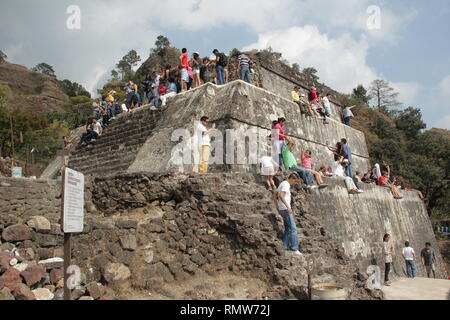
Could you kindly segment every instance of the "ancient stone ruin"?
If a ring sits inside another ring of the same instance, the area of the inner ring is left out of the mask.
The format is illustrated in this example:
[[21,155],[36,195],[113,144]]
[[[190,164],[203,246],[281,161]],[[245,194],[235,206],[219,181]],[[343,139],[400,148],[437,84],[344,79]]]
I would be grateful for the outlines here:
[[[383,299],[382,291],[367,288],[367,267],[373,265],[383,266],[382,235],[391,232],[396,247],[400,248],[406,239],[415,248],[420,248],[428,241],[437,246],[426,208],[415,193],[404,192],[404,200],[394,200],[388,190],[368,185],[363,187],[365,194],[349,195],[343,181],[327,179],[328,189],[307,191],[298,185],[293,192],[302,258],[286,254],[280,240],[283,229],[282,219],[276,212],[272,196],[264,187],[247,152],[253,147],[242,138],[244,158],[226,150],[216,158],[224,160],[228,157],[237,161],[211,165],[211,173],[204,175],[191,175],[192,165],[180,162],[183,143],[189,142],[190,136],[173,134],[182,132],[192,134],[195,122],[206,114],[223,133],[226,129],[269,136],[272,120],[282,116],[288,119],[286,130],[296,144],[294,150],[297,155],[304,149],[312,150],[318,165],[329,165],[332,153],[325,147],[345,136],[352,147],[355,167],[362,171],[370,169],[369,157],[364,134],[341,123],[338,105],[333,103],[334,117],[326,127],[317,119],[308,119],[301,115],[298,106],[287,99],[295,81],[281,76],[275,71],[261,65],[258,70],[258,87],[239,81],[222,86],[208,84],[172,98],[164,111],[152,111],[146,106],[133,113],[120,115],[91,148],[75,147],[69,158],[69,167],[86,174],[85,208],[86,212],[84,233],[74,236],[73,261],[82,271],[82,283],[71,293],[74,299],[308,299],[308,273],[312,276],[313,284],[334,283],[346,287],[347,299]],[[0,248],[0,299],[62,299],[62,237],[59,224],[60,180],[20,180],[0,178],[0,230],[2,237]],[[404,276],[404,262],[398,254],[394,261],[394,274]],[[438,254],[438,276],[446,277],[442,259]],[[418,276],[425,276],[425,270],[418,265]],[[55,164],[50,171],[57,172]]]

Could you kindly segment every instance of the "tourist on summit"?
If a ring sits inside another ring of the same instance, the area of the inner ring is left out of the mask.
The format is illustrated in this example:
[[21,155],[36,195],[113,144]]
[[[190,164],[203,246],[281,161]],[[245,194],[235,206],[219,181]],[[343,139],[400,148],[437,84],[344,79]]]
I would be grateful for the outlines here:
[[211,62],[209,58],[207,57],[205,57],[202,62],[202,64],[200,68],[200,77],[203,83],[206,83],[211,82],[211,73],[210,68]]
[[189,60],[187,50],[186,48],[182,48],[182,53],[179,59],[180,59],[180,63],[179,67],[181,80],[181,91],[183,92],[187,90],[187,84],[189,81],[188,69],[189,65]]
[[393,257],[395,254],[394,248],[391,242],[390,243],[390,238],[391,238],[389,234],[385,234],[383,238],[383,251],[385,266],[385,279],[384,284],[385,286],[389,286],[393,283],[389,280],[389,274],[391,269],[391,265],[393,261]]
[[389,165],[385,164],[387,169],[383,174],[378,180],[378,186],[383,187],[389,188],[395,200],[396,199],[402,199],[403,197],[399,192],[398,188],[394,185],[389,182],[390,174],[390,169]]
[[251,83],[250,72],[251,61],[249,57],[241,52],[237,51],[235,55],[237,58],[237,63],[236,67],[237,73],[240,79],[248,83]]
[[335,162],[333,163],[332,170],[333,177],[337,178],[344,179],[349,194],[356,194],[363,193],[364,191],[358,188],[355,184],[352,178],[345,176],[345,171],[344,167],[346,160],[341,156],[335,155]]
[[317,94],[317,89],[314,87],[310,90],[309,95],[309,102],[312,104],[316,104],[314,105],[318,104],[319,100],[319,98]]
[[289,176],[288,180],[282,182],[278,188],[278,211],[283,218],[285,230],[283,235],[282,240],[285,250],[296,255],[302,256],[302,254],[299,250],[299,246],[297,230],[295,219],[293,211],[291,207],[291,186],[295,185],[299,183],[299,176],[294,173]]
[[353,161],[352,160],[352,153],[351,149],[347,143],[347,141],[344,137],[342,140],[341,138],[341,154],[344,158],[345,159],[349,161],[348,165],[346,169],[346,174],[347,176],[352,178],[353,177],[352,166]]
[[354,115],[351,110],[351,109],[355,108],[355,106],[349,107],[350,106],[345,106],[343,112],[343,114],[344,124],[351,127],[351,121],[354,116]]
[[410,248],[410,243],[406,240],[405,245],[405,246],[402,251],[402,255],[405,260],[406,269],[407,277],[409,278],[413,278],[413,280],[416,276],[416,268],[415,263],[416,255],[414,250],[411,246]]
[[177,94],[177,90],[174,79],[173,78],[169,78],[167,87],[166,88],[166,92],[162,95],[160,97],[162,103],[161,107],[165,107],[167,103],[167,99],[176,95]]
[[216,57],[216,62],[215,60],[216,68],[215,66],[217,77],[217,83],[218,85],[222,85],[226,84],[226,77],[225,68],[226,68],[228,64],[228,60],[225,54],[218,51],[220,50],[214,48],[213,53]]
[[308,151],[305,151],[300,162],[302,163],[302,167],[310,172],[314,176],[317,183],[322,188],[327,186],[323,181],[322,177],[320,173],[320,172],[313,170],[312,152],[310,150],[306,150]]
[[216,130],[215,127],[208,129],[209,121],[209,117],[203,116],[200,121],[196,128],[196,137],[198,138],[197,142],[199,147],[199,164],[194,166],[194,173],[208,173],[208,166],[209,162],[211,141],[210,136],[211,133]]
[[322,102],[322,110],[324,117],[324,124],[328,124],[326,117],[331,117],[332,113],[331,105],[329,99],[333,98],[332,97],[331,93],[327,93],[325,97],[323,97]]
[[424,266],[426,270],[428,278],[431,278],[431,274],[433,274],[433,278],[436,278],[436,257],[435,250],[432,248],[431,243],[427,242],[424,249],[422,249],[421,254],[421,258],[422,266]]
[[200,76],[200,72],[202,65],[202,61],[198,52],[194,52],[192,58],[191,62],[190,60],[190,66],[192,67],[193,83],[193,88],[196,88],[202,85],[202,82]]
[[133,102],[134,92],[132,84],[132,81],[129,81],[125,87],[125,91],[127,95],[126,101],[126,105],[128,110],[131,109],[132,104]]
[[307,100],[305,94],[299,94],[301,88],[297,86],[296,85],[291,93],[291,97],[293,101],[299,105],[301,113],[306,115],[307,116],[314,116],[314,112],[311,108],[308,101]]

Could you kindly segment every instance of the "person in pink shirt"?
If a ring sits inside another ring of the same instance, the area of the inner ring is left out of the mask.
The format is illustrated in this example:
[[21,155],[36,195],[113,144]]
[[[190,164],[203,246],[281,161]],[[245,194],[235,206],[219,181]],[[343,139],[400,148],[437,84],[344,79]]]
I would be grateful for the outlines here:
[[274,132],[273,136],[275,136],[277,140],[273,141],[274,147],[273,151],[274,155],[274,159],[277,163],[281,172],[281,168],[283,164],[282,156],[282,152],[283,148],[284,147],[289,143],[289,139],[286,135],[284,128],[286,122],[286,118],[279,118],[278,121],[274,122],[273,130]]
[[313,170],[312,151],[308,150],[304,152],[304,153],[301,160],[302,166],[305,170],[306,169],[311,172],[315,178],[316,181],[319,186],[319,187],[323,187],[327,186],[324,183],[321,175],[320,172]]

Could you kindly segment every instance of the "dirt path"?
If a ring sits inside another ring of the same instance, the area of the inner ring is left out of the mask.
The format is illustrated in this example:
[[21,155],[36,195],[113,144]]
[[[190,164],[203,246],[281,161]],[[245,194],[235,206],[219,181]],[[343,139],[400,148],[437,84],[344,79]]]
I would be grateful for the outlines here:
[[384,287],[382,289],[386,296],[386,300],[450,300],[450,280],[420,278],[410,279],[403,278],[393,282],[390,287]]

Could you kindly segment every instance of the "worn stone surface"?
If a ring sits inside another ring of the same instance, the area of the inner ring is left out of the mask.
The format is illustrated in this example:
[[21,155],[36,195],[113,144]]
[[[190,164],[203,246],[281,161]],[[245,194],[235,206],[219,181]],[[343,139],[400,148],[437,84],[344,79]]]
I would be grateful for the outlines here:
[[1,289],[0,292],[0,301],[15,300],[15,299],[10,290],[10,289],[6,288]]
[[31,239],[31,234],[29,228],[24,225],[20,224],[16,224],[8,227],[3,231],[2,236],[3,239],[8,242],[14,242],[27,240]]
[[28,268],[24,271],[20,273],[21,277],[24,279],[25,283],[29,286],[31,286],[37,283],[43,278],[45,273],[45,269],[41,266],[33,266]]
[[36,217],[32,217],[28,222],[28,226],[32,228],[38,232],[45,233],[49,233],[51,230],[51,225],[50,221],[46,218],[42,216],[34,216]]
[[110,283],[122,281],[129,279],[131,275],[129,268],[122,264],[114,263],[109,263],[105,268],[103,275],[106,281]]
[[17,284],[12,292],[16,300],[36,300],[36,298],[34,294],[27,285],[26,285],[22,283]]
[[54,295],[49,289],[45,288],[39,288],[31,291],[35,296],[37,301],[38,300],[53,300],[54,296]]
[[49,273],[51,283],[55,285],[56,284],[62,279],[64,278],[64,272],[62,268],[55,268],[50,271],[50,275]]
[[19,270],[13,268],[9,268],[1,277],[3,281],[4,285],[4,287],[6,287],[11,290],[15,290],[14,289],[18,284],[22,282],[22,280],[20,276],[20,271],[17,271]]
[[92,282],[86,285],[86,289],[89,294],[92,298],[97,299],[101,297],[104,293],[104,287],[95,282]]

